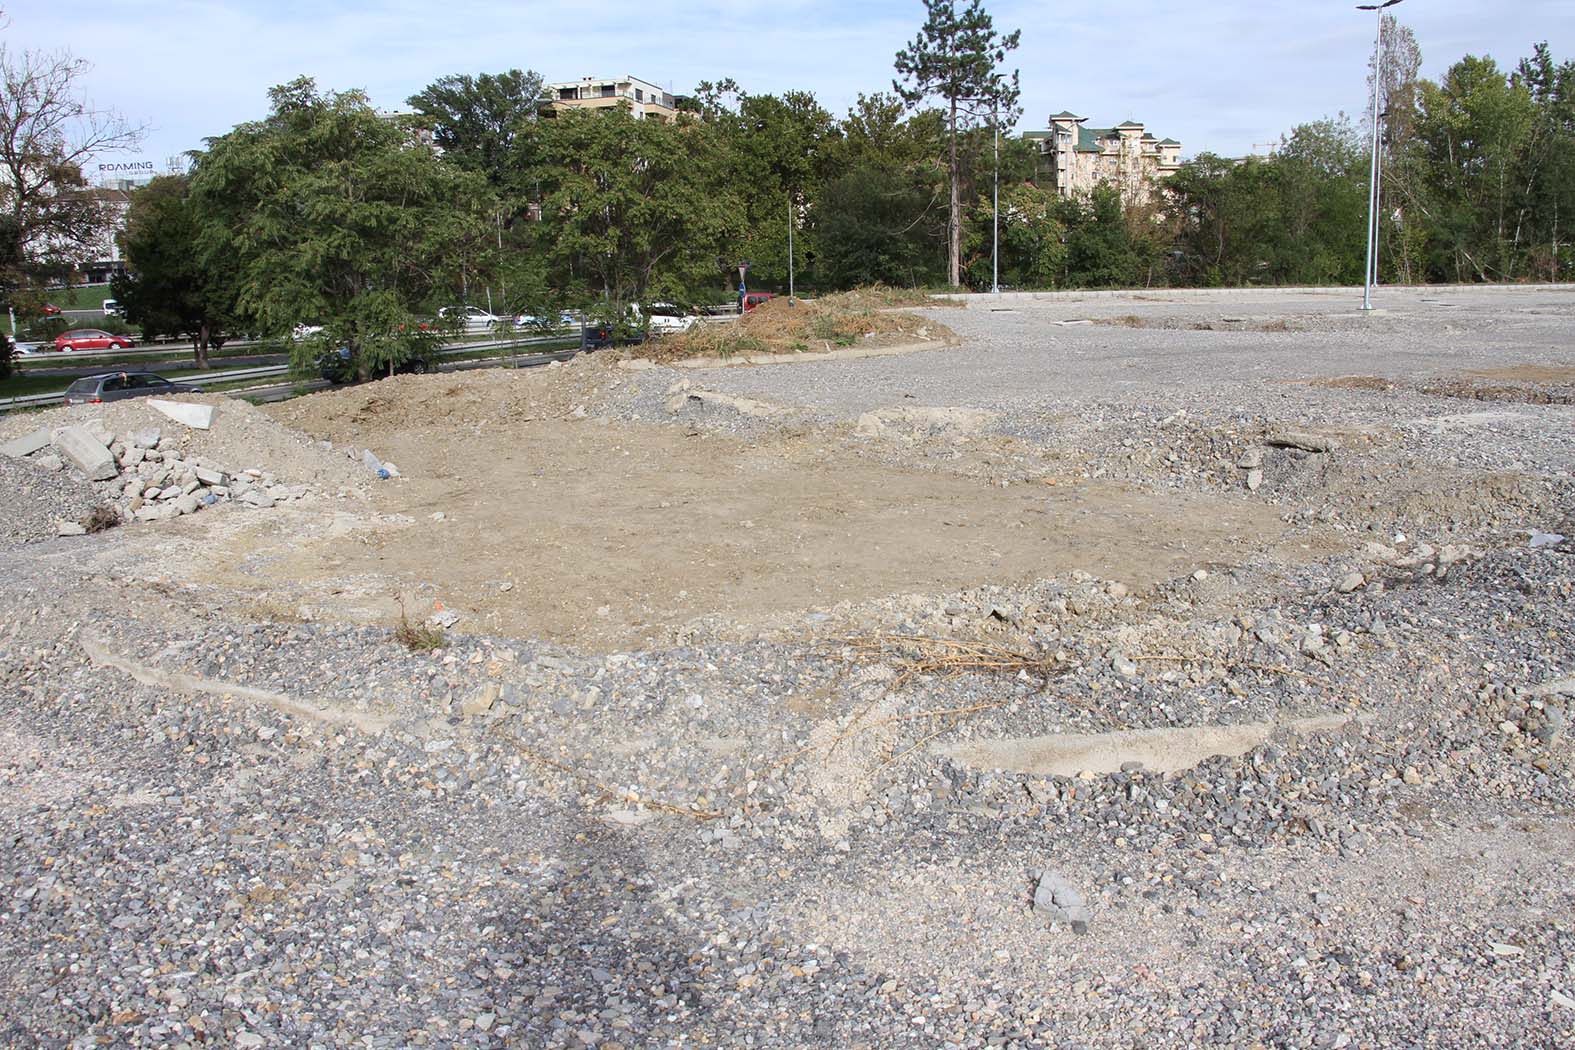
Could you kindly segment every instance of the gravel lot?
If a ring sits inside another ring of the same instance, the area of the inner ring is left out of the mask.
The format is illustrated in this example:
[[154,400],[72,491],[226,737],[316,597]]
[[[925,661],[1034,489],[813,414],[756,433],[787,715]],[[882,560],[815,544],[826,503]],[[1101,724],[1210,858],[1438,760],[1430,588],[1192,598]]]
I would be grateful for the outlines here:
[[[935,313],[963,343],[901,357],[681,371],[598,356],[518,375],[405,377],[235,416],[181,446],[312,487],[302,498],[54,539],[50,523],[83,513],[109,485],[1,460],[0,724],[0,1046],[303,1047],[1561,1047],[1575,1043],[1575,557],[1575,291],[1382,289],[1380,314],[1360,317],[1350,292],[984,298]],[[396,639],[400,601],[414,620],[460,614],[432,650]],[[397,459],[405,479],[377,482],[355,468],[363,448]],[[619,522],[586,521],[578,547],[560,520],[594,511]],[[838,555],[812,560],[790,544],[806,535]],[[502,509],[537,493],[518,533]]]

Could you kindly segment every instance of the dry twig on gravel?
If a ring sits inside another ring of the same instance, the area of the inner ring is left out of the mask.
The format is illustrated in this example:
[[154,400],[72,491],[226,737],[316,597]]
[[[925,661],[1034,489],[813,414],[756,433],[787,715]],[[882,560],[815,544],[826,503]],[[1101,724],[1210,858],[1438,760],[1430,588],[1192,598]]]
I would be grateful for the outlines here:
[[888,689],[898,689],[914,677],[929,676],[948,678],[966,674],[1028,674],[1039,679],[1042,686],[1061,671],[1051,658],[981,641],[902,635],[878,635],[842,641],[840,645],[853,651],[853,658],[862,662],[882,662],[896,665],[899,673]]

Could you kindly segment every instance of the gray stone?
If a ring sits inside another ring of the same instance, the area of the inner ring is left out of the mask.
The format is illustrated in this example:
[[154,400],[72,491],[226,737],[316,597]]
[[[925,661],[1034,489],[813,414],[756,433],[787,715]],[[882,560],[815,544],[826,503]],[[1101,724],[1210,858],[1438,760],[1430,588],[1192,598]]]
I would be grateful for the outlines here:
[[216,411],[214,406],[149,398],[148,405],[155,410],[176,421],[194,429],[206,430],[211,428]]
[[1358,572],[1351,572],[1342,577],[1335,587],[1337,591],[1344,594],[1351,593],[1362,587],[1366,581],[1364,575]]
[[1302,431],[1285,430],[1272,434],[1264,440],[1267,445],[1277,447],[1292,448],[1314,453],[1327,453],[1333,451],[1335,446],[1332,440],[1324,436]]
[[72,521],[62,521],[57,527],[57,535],[62,536],[79,536],[87,534],[84,526],[78,522]]
[[160,500],[172,500],[184,494],[181,487],[176,485],[170,485],[160,490],[157,494],[156,498]]
[[145,460],[146,454],[145,450],[139,447],[133,446],[126,450],[124,454],[120,457],[122,465],[128,467],[134,467]]
[[23,458],[50,446],[52,439],[52,433],[47,429],[39,429],[0,446],[0,454],[12,458]]
[[1238,469],[1251,470],[1261,467],[1263,460],[1262,448],[1254,447],[1245,451],[1237,462]]
[[181,514],[188,514],[195,513],[201,505],[200,500],[195,495],[188,493],[180,496],[172,503]]
[[461,713],[470,716],[477,716],[490,711],[501,694],[500,688],[497,683],[486,683],[474,692],[461,703]]
[[64,468],[64,462],[60,457],[53,454],[45,454],[34,457],[29,461],[39,469],[50,472],[57,472]]
[[370,450],[364,450],[361,458],[364,465],[370,470],[375,473],[383,466],[378,457]]
[[1261,469],[1252,469],[1247,472],[1245,483],[1249,491],[1255,491],[1261,486],[1263,479],[1263,473]]
[[1064,878],[1057,873],[1046,871],[1040,875],[1034,896],[1033,908],[1035,912],[1055,922],[1064,922],[1072,924],[1075,932],[1085,932],[1091,917],[1085,901],[1077,890]]
[[98,440],[84,427],[70,426],[60,430],[53,437],[54,445],[66,459],[89,480],[96,481],[110,480],[119,474],[118,468],[106,445]]
[[210,487],[225,485],[226,475],[222,472],[198,466],[193,471],[196,480],[202,484]]
[[240,501],[251,506],[261,508],[272,508],[275,504],[275,500],[267,494],[252,488],[240,497]]

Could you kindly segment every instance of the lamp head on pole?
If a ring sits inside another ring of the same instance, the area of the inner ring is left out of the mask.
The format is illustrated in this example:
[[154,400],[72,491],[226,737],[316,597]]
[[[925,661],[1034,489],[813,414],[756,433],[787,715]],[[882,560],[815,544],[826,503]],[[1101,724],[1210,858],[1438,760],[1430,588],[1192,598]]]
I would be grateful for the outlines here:
[[1403,1],[1401,0],[1386,0],[1386,2],[1379,4],[1369,4],[1357,5],[1356,9],[1364,11],[1379,11],[1395,5]]

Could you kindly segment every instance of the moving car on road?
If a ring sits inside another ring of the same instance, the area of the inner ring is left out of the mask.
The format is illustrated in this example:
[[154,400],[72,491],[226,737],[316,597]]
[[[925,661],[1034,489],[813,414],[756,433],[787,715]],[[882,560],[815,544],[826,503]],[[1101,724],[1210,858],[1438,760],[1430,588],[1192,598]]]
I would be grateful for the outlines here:
[[159,375],[143,372],[114,372],[79,378],[66,391],[63,401],[64,405],[96,404],[146,396],[170,396],[175,394],[200,392],[200,386],[184,383],[173,383]]
[[130,349],[136,344],[130,336],[116,335],[99,329],[76,329],[66,331],[57,336],[54,342],[56,351],[63,352],[121,349]]
[[[344,346],[324,353],[319,359],[320,373],[324,379],[333,384],[350,382],[356,378],[352,353],[349,347]],[[393,368],[394,374],[424,374],[433,369],[435,363],[422,356],[412,356]],[[389,369],[382,367],[370,378],[374,380],[387,377]]]
[[497,325],[508,323],[506,319],[475,306],[465,306],[463,307],[445,307],[438,310],[438,317],[446,322],[459,324],[468,333],[491,331]]

